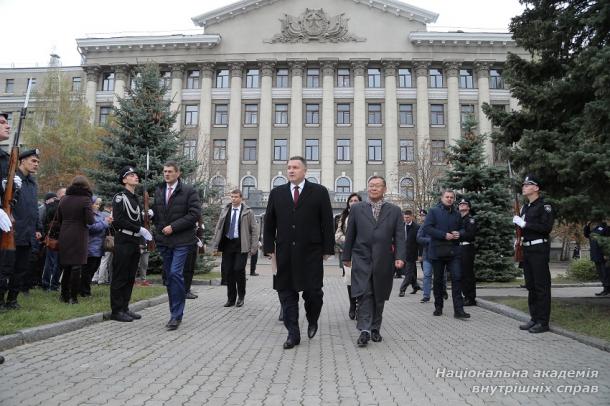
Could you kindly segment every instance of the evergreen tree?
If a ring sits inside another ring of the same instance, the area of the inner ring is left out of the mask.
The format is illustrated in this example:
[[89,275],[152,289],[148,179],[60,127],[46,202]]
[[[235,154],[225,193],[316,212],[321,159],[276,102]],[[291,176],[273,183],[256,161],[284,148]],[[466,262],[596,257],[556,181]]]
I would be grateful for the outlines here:
[[478,281],[509,281],[518,275],[518,270],[513,261],[513,252],[514,229],[511,222],[512,215],[510,205],[511,198],[509,193],[510,187],[506,169],[501,167],[486,165],[484,150],[485,135],[476,135],[472,132],[473,122],[465,123],[466,132],[457,142],[457,144],[449,147],[448,160],[451,167],[444,180],[444,185],[455,190],[460,194],[459,198],[464,198],[470,202],[478,227],[476,238],[475,275]]
[[101,169],[89,171],[96,182],[96,188],[102,196],[111,197],[123,188],[118,181],[118,170],[127,165],[133,165],[139,173],[141,178],[140,183],[144,183],[147,149],[150,155],[150,169],[147,180],[147,189],[152,195],[155,185],[163,180],[162,172],[163,164],[169,160],[174,160],[180,165],[183,178],[188,176],[194,171],[194,163],[178,153],[180,133],[172,129],[178,113],[170,111],[171,100],[164,97],[169,90],[161,84],[158,66],[153,64],[147,64],[140,69],[133,82],[133,87],[126,90],[126,97],[118,99],[118,107],[113,109],[113,116],[106,127],[109,133],[101,139],[105,147],[97,156]]

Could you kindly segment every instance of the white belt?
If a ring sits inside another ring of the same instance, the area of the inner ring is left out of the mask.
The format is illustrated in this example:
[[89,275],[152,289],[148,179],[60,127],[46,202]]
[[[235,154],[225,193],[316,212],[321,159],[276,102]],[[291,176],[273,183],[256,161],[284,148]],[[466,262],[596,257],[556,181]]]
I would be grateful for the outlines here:
[[136,237],[140,237],[142,235],[138,232],[134,232],[127,230],[123,229],[119,230],[119,231],[125,234]]
[[464,241],[459,243],[461,245],[470,245],[471,243],[472,242]]
[[549,240],[546,239],[539,239],[530,241],[525,242],[525,241],[521,244],[524,246],[529,246],[536,245],[540,244],[545,243]]

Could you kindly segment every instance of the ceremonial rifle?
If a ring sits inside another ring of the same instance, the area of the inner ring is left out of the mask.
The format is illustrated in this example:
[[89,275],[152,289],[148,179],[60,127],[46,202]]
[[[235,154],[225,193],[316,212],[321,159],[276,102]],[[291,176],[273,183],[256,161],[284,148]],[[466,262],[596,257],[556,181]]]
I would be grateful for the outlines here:
[[[148,213],[150,205],[149,202],[149,196],[147,186],[147,180],[149,172],[150,158],[149,151],[147,147],[146,163],[146,167],[144,181],[144,190],[143,194],[144,208],[144,228],[148,230],[152,234],[150,222],[150,217]],[[150,252],[155,251],[156,247],[154,240],[147,241],[147,250]]]
[[[519,263],[523,261],[523,255],[521,241],[522,243],[522,228],[515,224],[515,239],[516,241],[514,245],[514,260]],[[511,164],[509,159],[508,164],[509,176],[511,184],[511,190],[514,194],[514,214],[520,217],[520,210],[519,194],[515,190],[512,183],[513,181],[513,174]]]

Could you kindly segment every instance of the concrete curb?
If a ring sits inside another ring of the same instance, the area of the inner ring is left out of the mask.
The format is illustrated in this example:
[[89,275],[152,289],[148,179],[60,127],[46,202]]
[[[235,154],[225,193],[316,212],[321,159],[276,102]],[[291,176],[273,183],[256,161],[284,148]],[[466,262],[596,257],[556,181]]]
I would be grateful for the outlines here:
[[[556,334],[564,336],[575,340],[586,345],[594,347],[603,351],[610,352],[610,342],[594,337],[592,337],[570,331],[563,328],[557,327],[550,324],[550,331]],[[505,305],[493,302],[488,300],[477,298],[477,305],[482,308],[514,319],[522,322],[526,322],[530,320],[530,316],[520,311]]]
[[[585,287],[602,287],[602,284],[599,282],[592,282],[594,283],[586,282],[588,283],[582,282],[584,283],[557,284],[551,284],[551,288],[555,289],[556,288],[564,288]],[[477,284],[476,288],[479,289],[526,289],[516,285],[510,286],[478,286]]]
[[[31,343],[74,331],[95,323],[101,322],[110,318],[110,312],[102,312],[91,315],[60,321],[58,322],[30,328],[17,331],[17,333],[0,337],[0,351],[10,349],[27,343]],[[157,297],[140,301],[130,305],[130,309],[134,311],[140,311],[146,308],[158,305],[168,301],[167,295],[162,295]]]
[[[201,280],[193,279],[191,284],[193,285],[200,286],[220,286],[221,279]],[[156,284],[162,285],[162,280],[160,279],[149,278],[148,280],[153,283]]]

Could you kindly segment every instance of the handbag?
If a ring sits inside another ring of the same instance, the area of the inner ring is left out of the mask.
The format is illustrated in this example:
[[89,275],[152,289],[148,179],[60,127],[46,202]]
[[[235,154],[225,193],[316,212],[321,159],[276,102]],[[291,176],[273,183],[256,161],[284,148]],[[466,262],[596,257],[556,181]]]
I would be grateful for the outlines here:
[[103,251],[106,252],[114,252],[114,234],[113,236],[111,232],[110,234],[110,228],[107,228],[107,233],[104,238],[103,243]]
[[437,257],[443,258],[450,257],[457,255],[458,246],[453,243],[454,242],[448,241],[440,241],[436,243],[435,249]]
[[44,244],[48,250],[55,251],[59,251],[60,247],[59,246],[59,242],[58,238],[51,237],[51,233],[54,228],[55,228],[57,224],[56,225],[57,214],[59,209],[57,208],[54,215],[53,219],[49,225],[49,228],[46,235],[45,236],[44,240]]

